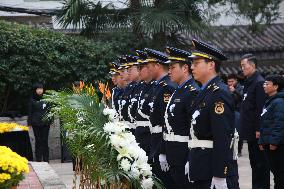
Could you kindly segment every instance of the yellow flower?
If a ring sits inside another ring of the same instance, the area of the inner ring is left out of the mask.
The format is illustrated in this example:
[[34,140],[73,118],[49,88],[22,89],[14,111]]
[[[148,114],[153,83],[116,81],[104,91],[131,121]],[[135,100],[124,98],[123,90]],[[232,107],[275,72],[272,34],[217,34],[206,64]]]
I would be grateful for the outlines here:
[[9,132],[13,131],[14,130],[18,130],[27,131],[30,129],[26,126],[23,126],[16,123],[10,123],[4,122],[0,122],[0,133]]
[[0,173],[0,183],[2,183],[6,181],[7,180],[11,179],[11,175],[6,173]]
[[26,158],[22,157],[16,153],[11,150],[11,149],[4,146],[0,146],[0,169],[1,169],[7,174],[14,174],[18,175],[22,174],[27,173],[29,172],[28,161]]

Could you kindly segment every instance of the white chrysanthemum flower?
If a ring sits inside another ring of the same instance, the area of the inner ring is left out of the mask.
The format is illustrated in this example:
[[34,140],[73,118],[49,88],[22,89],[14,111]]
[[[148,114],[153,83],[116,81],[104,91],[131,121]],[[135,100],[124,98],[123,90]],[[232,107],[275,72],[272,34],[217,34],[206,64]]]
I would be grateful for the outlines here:
[[139,152],[136,145],[135,144],[132,144],[128,145],[124,147],[128,152],[130,155],[136,159],[139,157]]
[[[143,188],[152,188],[153,184],[152,178],[149,179],[147,178],[152,176],[152,170],[151,166],[147,163],[148,159],[146,153],[137,143],[133,134],[126,130],[129,126],[125,122],[121,122],[116,120],[110,120],[111,121],[104,125],[104,131],[109,134],[109,138],[112,145],[117,151],[119,153],[117,157],[117,161],[118,161],[121,169],[129,173],[135,178],[140,180]],[[110,115],[112,110],[107,108],[103,111],[105,115]]]
[[141,181],[141,185],[143,189],[152,189],[152,188],[154,184],[153,179],[151,178],[145,178]]
[[[118,122],[109,122],[105,124],[104,127],[104,131],[105,131],[109,133],[120,134],[124,134],[123,132],[125,131],[127,127],[124,126],[126,125],[120,125],[116,123]],[[121,136],[124,138],[126,137]]]
[[143,163],[141,164],[137,163],[137,167],[141,170],[143,176],[152,176],[152,167],[147,163]]
[[125,139],[125,140],[128,144],[133,143],[134,143],[138,145],[137,146],[139,145],[136,143],[136,141],[135,137],[132,133],[128,132],[123,132],[125,133],[121,133],[120,136]]
[[104,128],[103,126],[104,131],[108,132],[109,133],[113,133],[111,132],[115,133],[116,129],[120,129],[112,122],[107,122],[109,123],[105,123]]
[[103,110],[103,114],[108,116],[111,121],[115,120],[117,112],[116,111],[116,110],[108,108],[106,108]]
[[112,134],[110,137],[111,144],[117,148],[118,148],[122,145],[121,144],[125,143],[124,137],[123,139],[121,136],[120,136],[116,134]]
[[132,165],[131,168],[130,173],[134,178],[139,179],[140,173],[139,169],[136,167]]
[[131,164],[128,159],[124,158],[123,158],[120,163],[121,168],[125,171],[129,171],[131,167]]

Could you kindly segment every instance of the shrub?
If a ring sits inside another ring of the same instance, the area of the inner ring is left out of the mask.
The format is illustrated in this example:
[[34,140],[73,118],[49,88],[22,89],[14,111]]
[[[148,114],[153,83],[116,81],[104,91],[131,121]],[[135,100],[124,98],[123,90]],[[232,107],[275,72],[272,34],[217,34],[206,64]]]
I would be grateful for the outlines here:
[[0,108],[0,112],[4,112],[8,110],[19,110],[24,114],[27,109],[27,102],[30,95],[30,90],[34,82],[44,82],[46,89],[58,89],[70,86],[73,81],[78,80],[82,80],[90,82],[107,79],[107,64],[117,56],[112,49],[112,43],[100,41],[93,41],[77,36],[67,36],[63,34],[44,29],[36,29],[28,26],[0,21]]

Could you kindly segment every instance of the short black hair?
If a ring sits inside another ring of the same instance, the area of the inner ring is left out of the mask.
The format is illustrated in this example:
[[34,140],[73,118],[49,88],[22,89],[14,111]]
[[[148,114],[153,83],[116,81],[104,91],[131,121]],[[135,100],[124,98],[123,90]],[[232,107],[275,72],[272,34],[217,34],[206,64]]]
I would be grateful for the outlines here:
[[221,68],[221,61],[213,60],[205,58],[205,62],[207,62],[205,63],[213,61],[215,64],[215,69],[216,73],[219,73]]
[[237,80],[238,78],[236,74],[229,74],[227,77],[227,79],[233,79]]
[[43,88],[41,89],[45,88],[44,87],[42,83],[38,82],[33,85],[33,89]]
[[247,59],[248,61],[249,62],[255,64],[256,68],[257,66],[257,59],[253,54],[249,53],[244,55],[241,57],[241,60]]
[[281,91],[283,89],[284,85],[284,80],[283,76],[279,75],[268,75],[265,79],[266,81],[270,81],[274,84],[272,85],[278,85],[278,87],[277,92]]

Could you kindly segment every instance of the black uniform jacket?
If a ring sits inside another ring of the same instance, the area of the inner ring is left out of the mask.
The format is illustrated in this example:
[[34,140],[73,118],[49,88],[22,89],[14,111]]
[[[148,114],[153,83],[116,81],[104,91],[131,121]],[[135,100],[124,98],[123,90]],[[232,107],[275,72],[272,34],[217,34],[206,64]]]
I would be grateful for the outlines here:
[[150,129],[151,124],[150,123],[150,108],[149,103],[150,103],[153,86],[154,81],[147,83],[144,82],[141,84],[140,91],[138,99],[138,105],[135,117],[136,121],[136,125],[135,134],[136,140],[139,144],[142,149],[149,155],[150,149],[151,136]]
[[192,124],[194,133],[190,132],[199,140],[208,140],[213,141],[213,148],[190,148],[188,162],[189,160],[189,176],[192,181],[212,179],[213,176],[224,178],[233,175],[237,175],[237,166],[236,161],[233,160],[233,154],[230,145],[233,136],[234,128],[234,101],[228,87],[221,81],[219,77],[214,77],[208,84],[197,96],[192,107],[193,114],[197,114],[198,111],[200,115],[195,118],[196,122]]
[[189,139],[191,116],[191,106],[195,98],[198,93],[199,89],[198,85],[195,83],[194,79],[190,78],[182,87],[177,87],[170,100],[167,106],[165,118],[166,123],[163,132],[164,136],[164,140],[163,140],[161,153],[166,154],[167,160],[170,165],[179,165],[183,166],[186,164],[188,152],[188,146],[187,142],[165,141],[165,135],[171,134],[173,135],[184,136]]
[[176,85],[170,80],[168,75],[166,75],[157,83],[153,86],[153,91],[151,97],[152,99],[150,103],[149,102],[150,110],[151,133],[151,148],[149,158],[151,159],[158,156],[160,153],[160,149],[163,136],[162,131],[163,128],[165,124],[164,117],[166,106],[171,96],[175,89]]
[[121,109],[122,119],[125,121],[129,121],[130,123],[130,118],[128,112],[128,107],[131,103],[131,99],[132,95],[133,94],[136,87],[137,87],[138,83],[133,81],[134,82],[129,83],[127,87],[126,87],[122,96],[121,105],[122,108]]
[[125,92],[123,91],[125,90],[120,88],[116,87],[112,89],[112,108],[116,110],[117,113],[119,113],[119,100],[121,100],[123,92]]

